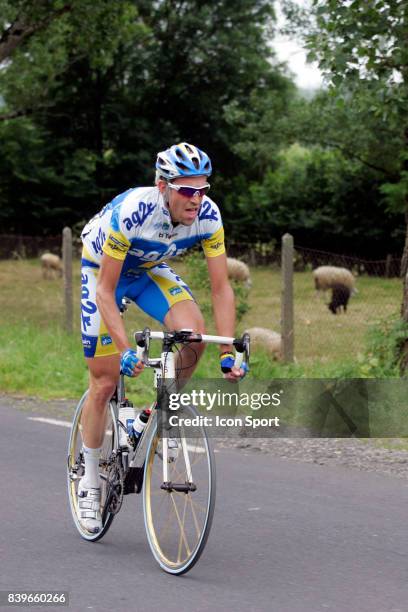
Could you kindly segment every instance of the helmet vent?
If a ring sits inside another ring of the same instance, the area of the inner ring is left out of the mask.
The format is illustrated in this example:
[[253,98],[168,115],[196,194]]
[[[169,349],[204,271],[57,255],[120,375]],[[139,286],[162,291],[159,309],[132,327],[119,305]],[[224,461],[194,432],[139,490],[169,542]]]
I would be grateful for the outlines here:
[[176,161],[178,162],[175,162],[175,164],[179,169],[187,171],[188,169],[188,168],[184,163],[180,162]]

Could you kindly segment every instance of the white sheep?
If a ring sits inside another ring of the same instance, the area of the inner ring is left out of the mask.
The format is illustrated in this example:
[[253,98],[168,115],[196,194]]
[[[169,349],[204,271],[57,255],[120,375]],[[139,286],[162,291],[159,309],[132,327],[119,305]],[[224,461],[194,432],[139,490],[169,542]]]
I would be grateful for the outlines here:
[[245,330],[250,336],[251,348],[258,347],[265,349],[268,354],[278,359],[281,359],[282,344],[281,335],[274,331],[266,328],[258,327],[255,327]]
[[355,278],[351,272],[351,271],[345,268],[332,266],[321,266],[313,270],[313,274],[316,291],[324,291],[330,289],[337,285],[337,286],[341,285],[349,289],[351,294],[355,292]]
[[247,287],[250,287],[252,283],[251,281],[249,268],[245,263],[234,258],[229,258],[228,256],[227,260],[228,278],[235,281],[244,282]]
[[57,274],[61,277],[63,273],[63,269],[62,262],[59,256],[49,253],[44,253],[40,258],[43,276],[44,279],[53,278]]

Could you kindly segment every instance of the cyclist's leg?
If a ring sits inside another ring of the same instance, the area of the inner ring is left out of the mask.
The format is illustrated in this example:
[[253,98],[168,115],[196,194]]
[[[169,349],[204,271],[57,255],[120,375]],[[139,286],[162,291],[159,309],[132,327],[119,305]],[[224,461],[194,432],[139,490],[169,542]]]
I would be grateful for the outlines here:
[[89,393],[84,407],[81,421],[83,430],[83,439],[85,446],[93,448],[98,448],[102,443],[104,432],[104,421],[107,405],[115,390],[119,374],[120,366],[120,358],[119,353],[109,356],[90,358],[86,359],[89,371]]
[[89,392],[82,411],[81,420],[85,472],[81,486],[97,489],[100,485],[99,478],[99,459],[104,433],[107,405],[114,392],[119,373],[119,353],[107,331],[96,304],[96,285],[99,266],[89,258],[88,254],[84,250],[82,262],[81,329],[84,352],[89,372]]
[[[203,316],[189,288],[177,274],[167,265],[163,263],[147,271],[146,275],[151,280],[143,285],[143,290],[139,293],[131,291],[129,297],[134,300],[142,310],[165,325],[167,329],[174,330],[189,328],[199,333],[205,333],[205,324]],[[192,374],[204,350],[205,345],[194,343],[184,346],[177,355],[176,362],[176,367],[182,374],[182,378],[187,380]]]
[[[164,322],[167,329],[176,330],[186,328],[202,334],[205,334],[205,324],[203,316],[197,304],[192,301],[183,301],[175,304],[171,307],[165,317]],[[188,380],[193,373],[205,349],[205,344],[192,343],[183,346],[176,356],[176,370],[180,371],[182,380]]]
[[89,371],[89,392],[83,408],[81,419],[85,473],[78,486],[79,507],[81,524],[91,533],[99,533],[102,528],[102,518],[100,509],[101,493],[100,468],[99,464],[104,436],[108,403],[114,392],[119,372],[119,354],[87,359]]

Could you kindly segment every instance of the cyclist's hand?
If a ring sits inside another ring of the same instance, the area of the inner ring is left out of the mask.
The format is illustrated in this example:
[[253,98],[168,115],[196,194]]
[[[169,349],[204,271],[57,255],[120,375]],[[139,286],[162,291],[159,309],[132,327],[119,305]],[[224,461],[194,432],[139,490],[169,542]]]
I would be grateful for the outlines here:
[[120,368],[122,373],[127,376],[132,377],[138,376],[142,372],[144,368],[144,363],[136,356],[136,351],[132,349],[128,349],[121,354]]
[[249,370],[248,366],[245,362],[241,364],[240,368],[234,366],[234,357],[233,353],[225,352],[220,355],[220,363],[221,369],[224,375],[224,378],[232,382],[238,382],[244,378],[246,374]]

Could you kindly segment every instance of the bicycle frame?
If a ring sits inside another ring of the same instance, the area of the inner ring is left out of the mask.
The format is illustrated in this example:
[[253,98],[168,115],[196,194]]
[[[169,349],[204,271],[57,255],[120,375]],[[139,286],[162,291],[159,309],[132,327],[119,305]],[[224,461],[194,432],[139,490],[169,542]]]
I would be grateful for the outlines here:
[[[143,362],[146,367],[155,368],[155,387],[157,388],[161,385],[170,382],[174,384],[176,378],[174,354],[171,349],[177,344],[204,343],[229,344],[235,346],[236,356],[234,365],[239,367],[244,360],[248,363],[249,357],[249,336],[245,333],[241,339],[229,337],[206,335],[195,333],[191,330],[181,330],[173,332],[152,332],[149,328],[139,331],[134,334],[137,347],[137,355]],[[125,473],[131,468],[142,468],[145,462],[148,442],[151,435],[151,431],[155,430],[158,418],[157,411],[161,409],[159,396],[152,406],[152,413],[142,433],[135,450],[122,451],[122,463]],[[190,463],[186,438],[182,435],[181,440],[182,450],[187,469],[188,479],[187,485],[193,486],[193,476]],[[163,488],[171,487],[168,477],[168,445],[164,443],[162,447],[163,457]],[[119,379],[116,394],[116,404],[118,409],[125,400],[125,383],[124,376],[121,372]],[[160,358],[149,358],[150,343],[152,339],[162,340],[162,350]],[[122,427],[117,415],[118,427]],[[131,457],[129,462],[129,453]]]

